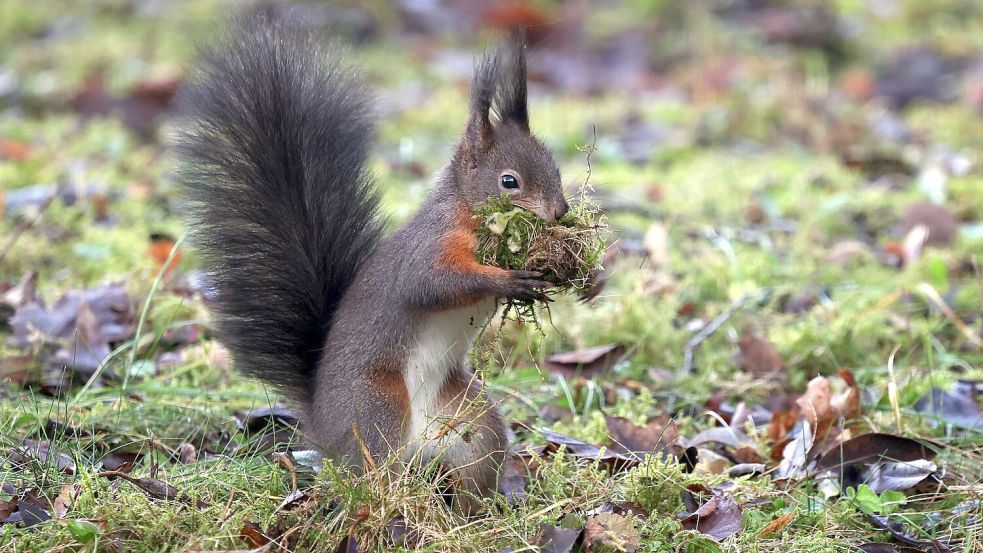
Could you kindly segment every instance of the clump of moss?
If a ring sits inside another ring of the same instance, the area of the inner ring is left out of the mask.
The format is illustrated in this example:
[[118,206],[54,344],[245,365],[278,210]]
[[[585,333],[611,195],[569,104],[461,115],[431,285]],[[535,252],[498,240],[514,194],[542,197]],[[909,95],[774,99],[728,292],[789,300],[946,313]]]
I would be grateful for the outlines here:
[[[515,206],[504,192],[500,197],[491,198],[486,204],[476,210],[475,217],[480,223],[477,231],[478,243],[476,255],[480,263],[510,270],[540,271],[543,279],[554,285],[550,293],[585,290],[589,285],[591,274],[600,268],[605,245],[603,235],[606,225],[598,206],[586,194],[582,194],[578,202],[558,222],[550,222],[525,209]],[[531,302],[511,300],[507,307],[506,314],[511,310],[521,319],[534,319]]]

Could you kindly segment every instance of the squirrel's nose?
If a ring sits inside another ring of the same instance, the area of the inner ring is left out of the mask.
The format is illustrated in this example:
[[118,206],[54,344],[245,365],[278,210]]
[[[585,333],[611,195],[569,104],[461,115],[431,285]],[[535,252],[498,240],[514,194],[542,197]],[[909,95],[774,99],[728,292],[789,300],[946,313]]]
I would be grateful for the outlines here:
[[554,213],[554,220],[560,220],[569,210],[569,206],[565,199],[561,199],[560,204],[555,208]]

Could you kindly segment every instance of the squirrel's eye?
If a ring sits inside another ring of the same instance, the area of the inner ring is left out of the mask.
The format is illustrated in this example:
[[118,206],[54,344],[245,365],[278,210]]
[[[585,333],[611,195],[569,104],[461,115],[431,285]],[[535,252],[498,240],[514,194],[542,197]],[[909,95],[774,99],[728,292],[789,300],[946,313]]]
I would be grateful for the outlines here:
[[518,180],[514,175],[508,174],[503,174],[500,179],[501,186],[506,189],[515,189],[519,188],[519,184]]

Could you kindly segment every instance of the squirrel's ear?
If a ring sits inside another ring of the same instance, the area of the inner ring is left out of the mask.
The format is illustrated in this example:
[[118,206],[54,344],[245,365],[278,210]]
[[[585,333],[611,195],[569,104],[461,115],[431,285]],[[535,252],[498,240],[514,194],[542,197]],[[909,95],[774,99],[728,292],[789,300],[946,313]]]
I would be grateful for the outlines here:
[[486,52],[478,61],[475,68],[470,91],[470,116],[466,133],[467,140],[478,146],[487,146],[491,141],[493,134],[491,119],[491,112],[496,93],[496,85],[499,63],[499,56]]
[[525,51],[525,30],[521,28],[513,28],[508,39],[501,46],[497,56],[500,60],[499,64],[499,71],[496,86],[496,109],[502,121],[511,121],[528,131],[529,127],[527,99],[527,71]]
[[486,53],[481,57],[476,66],[470,92],[470,108],[471,112],[467,135],[485,145],[489,144],[493,136],[492,110],[496,113],[498,122],[511,121],[528,131],[529,127],[527,103],[527,74],[525,52],[525,31],[517,28],[511,31],[508,39],[493,53]]

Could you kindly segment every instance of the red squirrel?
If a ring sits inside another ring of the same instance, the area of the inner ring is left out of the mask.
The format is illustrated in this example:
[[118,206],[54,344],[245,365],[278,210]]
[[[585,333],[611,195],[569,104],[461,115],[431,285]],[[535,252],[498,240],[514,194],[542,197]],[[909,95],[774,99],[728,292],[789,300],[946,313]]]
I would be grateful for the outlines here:
[[500,469],[509,451],[504,423],[467,361],[474,340],[503,298],[546,301],[547,284],[536,272],[506,270],[477,263],[474,210],[492,197],[507,193],[514,203],[552,221],[568,210],[554,156],[529,130],[524,44],[519,31],[477,62],[470,90],[470,114],[452,156],[414,216],[401,228],[384,238],[378,194],[365,162],[374,136],[373,101],[361,82],[336,55],[305,32],[263,15],[238,22],[224,39],[204,50],[200,65],[179,95],[179,108],[185,116],[177,144],[179,178],[188,207],[190,232],[214,298],[216,334],[229,349],[237,369],[277,386],[300,405],[303,433],[334,461],[357,470],[364,465],[363,451],[378,459],[393,453],[410,458],[438,459],[454,483],[456,506],[473,513],[496,487]]

